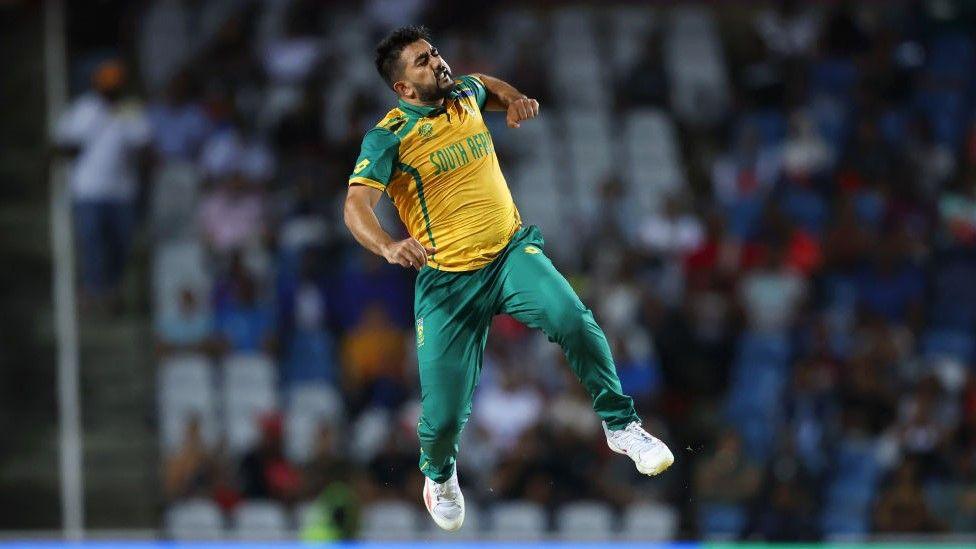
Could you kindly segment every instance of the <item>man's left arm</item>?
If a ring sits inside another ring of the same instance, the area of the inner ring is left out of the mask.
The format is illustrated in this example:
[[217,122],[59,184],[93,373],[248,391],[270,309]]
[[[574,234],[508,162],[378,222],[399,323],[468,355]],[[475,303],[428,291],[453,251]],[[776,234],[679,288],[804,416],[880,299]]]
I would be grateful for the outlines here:
[[483,110],[494,111],[507,111],[506,121],[509,127],[516,128],[521,127],[519,122],[539,116],[539,101],[528,97],[509,84],[497,78],[482,74],[472,74],[482,82],[485,88],[487,96]]

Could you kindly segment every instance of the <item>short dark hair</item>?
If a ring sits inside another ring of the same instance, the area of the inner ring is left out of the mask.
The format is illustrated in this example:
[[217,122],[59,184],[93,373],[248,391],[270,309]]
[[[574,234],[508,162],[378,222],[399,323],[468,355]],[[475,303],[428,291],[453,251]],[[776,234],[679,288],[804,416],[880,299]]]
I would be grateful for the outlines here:
[[375,50],[375,62],[376,68],[386,83],[392,88],[394,84],[402,73],[403,67],[400,61],[402,50],[409,44],[421,39],[430,41],[430,32],[424,25],[414,25],[397,28],[385,37],[377,46]]

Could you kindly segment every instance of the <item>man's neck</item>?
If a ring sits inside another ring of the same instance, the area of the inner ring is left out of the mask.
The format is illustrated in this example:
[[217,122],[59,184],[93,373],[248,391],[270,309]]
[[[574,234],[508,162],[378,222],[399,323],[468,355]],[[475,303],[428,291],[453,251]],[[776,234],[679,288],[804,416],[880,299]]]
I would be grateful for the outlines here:
[[445,102],[444,98],[428,102],[421,101],[416,99],[412,99],[404,97],[400,97],[403,101],[411,105],[421,107],[436,107],[443,106]]

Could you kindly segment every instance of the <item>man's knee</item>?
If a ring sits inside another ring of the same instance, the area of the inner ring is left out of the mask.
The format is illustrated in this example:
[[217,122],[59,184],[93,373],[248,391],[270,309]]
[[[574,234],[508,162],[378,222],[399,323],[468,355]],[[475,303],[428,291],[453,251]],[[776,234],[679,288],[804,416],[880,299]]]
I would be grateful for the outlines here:
[[550,312],[550,323],[553,334],[558,337],[575,337],[584,334],[588,329],[590,324],[594,322],[592,315],[589,310],[579,304],[567,304],[567,305],[556,307]]
[[464,422],[463,418],[460,414],[444,413],[439,413],[425,414],[421,419],[421,436],[426,436],[435,441],[454,440],[459,434]]

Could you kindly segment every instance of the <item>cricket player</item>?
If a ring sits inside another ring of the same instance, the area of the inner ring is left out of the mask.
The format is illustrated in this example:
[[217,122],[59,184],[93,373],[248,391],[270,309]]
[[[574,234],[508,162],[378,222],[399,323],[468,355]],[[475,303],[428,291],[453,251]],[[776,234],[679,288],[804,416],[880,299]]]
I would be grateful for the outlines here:
[[[667,469],[675,459],[666,445],[643,429],[630,397],[623,394],[606,337],[592,315],[545,254],[543,237],[536,226],[524,226],[498,163],[491,135],[483,119],[484,111],[504,111],[510,129],[539,115],[539,104],[500,79],[478,74],[455,77],[423,26],[397,28],[376,47],[376,69],[398,97],[398,104],[366,134],[350,178],[344,213],[346,224],[359,243],[392,264],[419,269],[415,289],[416,343],[421,387],[422,409],[418,430],[421,450],[419,464],[425,476],[422,498],[435,523],[446,531],[458,530],[464,521],[464,499],[458,483],[456,467],[460,435],[472,408],[472,396],[479,378],[489,326],[495,314],[509,314],[529,327],[537,328],[561,346],[573,370],[589,394],[612,451],[630,456],[642,474],[656,475]],[[397,241],[382,229],[373,209],[384,193],[390,196],[411,237]]]

